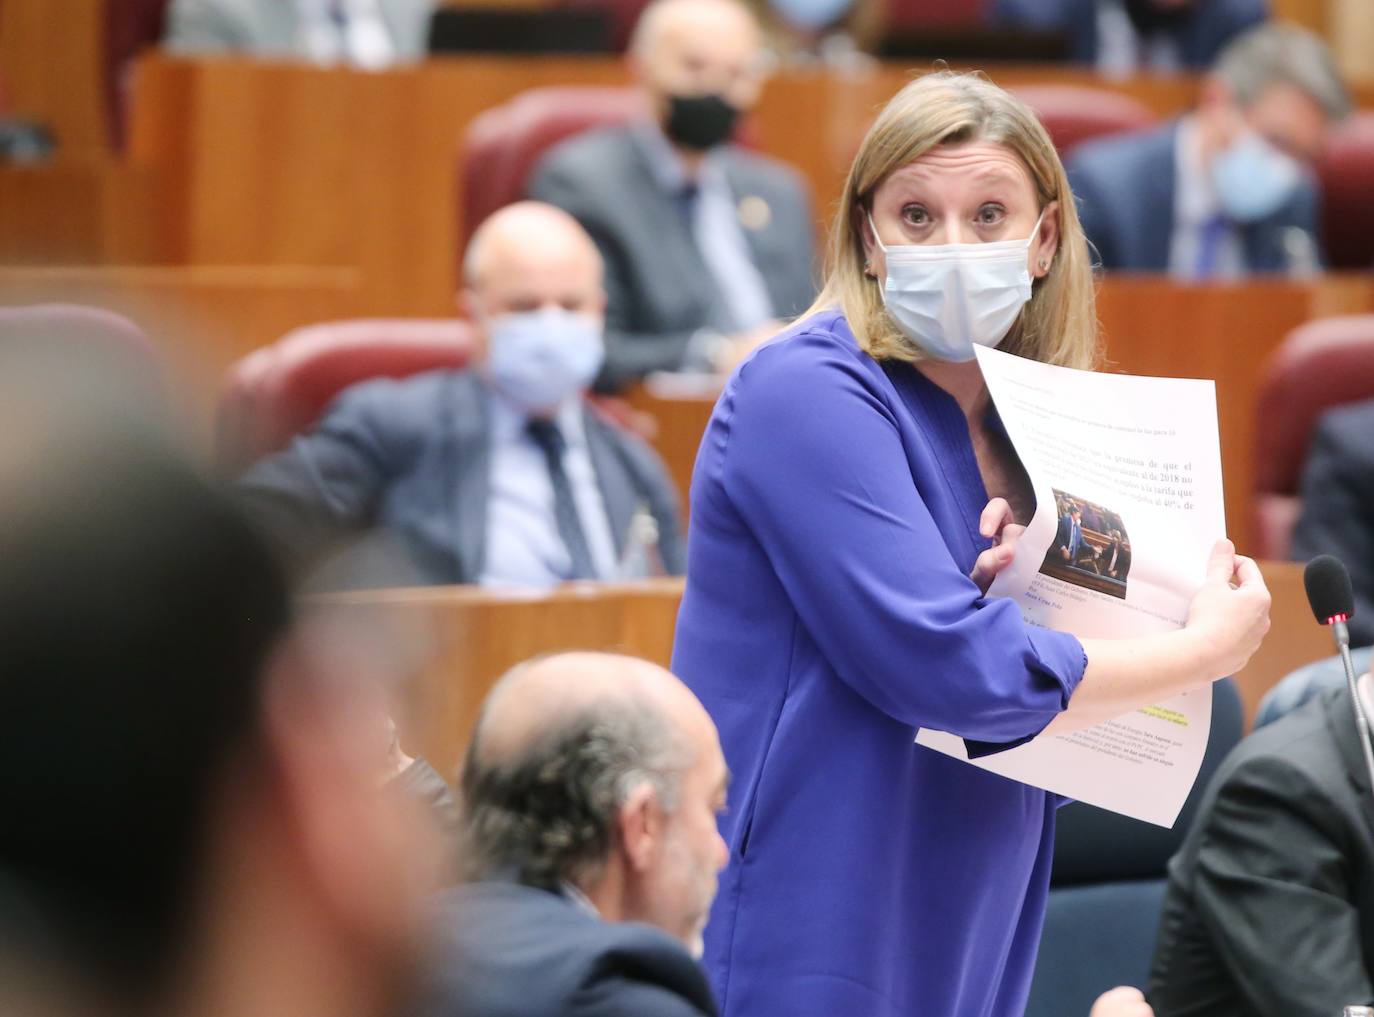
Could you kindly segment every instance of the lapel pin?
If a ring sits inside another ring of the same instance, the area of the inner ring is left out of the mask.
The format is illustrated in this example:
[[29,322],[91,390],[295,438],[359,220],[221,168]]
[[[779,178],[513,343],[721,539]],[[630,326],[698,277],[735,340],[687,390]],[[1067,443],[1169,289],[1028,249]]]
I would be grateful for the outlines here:
[[766,229],[771,222],[772,216],[771,209],[767,202],[762,197],[755,195],[748,195],[741,199],[737,208],[738,217],[741,223],[746,229],[757,232]]

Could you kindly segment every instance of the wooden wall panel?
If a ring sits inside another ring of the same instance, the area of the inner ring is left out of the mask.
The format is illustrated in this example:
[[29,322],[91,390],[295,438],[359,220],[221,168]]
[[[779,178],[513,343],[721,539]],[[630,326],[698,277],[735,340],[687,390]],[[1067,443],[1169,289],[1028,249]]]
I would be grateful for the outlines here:
[[55,132],[63,161],[79,161],[102,158],[108,151],[102,73],[104,13],[107,0],[5,0],[0,6],[0,72],[13,114],[49,124]]

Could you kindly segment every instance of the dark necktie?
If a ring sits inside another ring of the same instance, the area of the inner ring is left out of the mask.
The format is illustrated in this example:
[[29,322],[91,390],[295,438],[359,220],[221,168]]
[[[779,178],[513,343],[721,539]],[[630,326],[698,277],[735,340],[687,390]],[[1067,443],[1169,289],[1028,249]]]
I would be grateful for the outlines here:
[[1201,229],[1197,259],[1195,266],[1195,279],[1206,280],[1216,276],[1218,255],[1222,241],[1228,228],[1228,221],[1222,215],[1215,215],[1204,222]]
[[563,435],[553,421],[542,419],[531,419],[527,425],[528,432],[544,454],[554,493],[554,505],[557,528],[570,556],[571,568],[570,579],[589,579],[597,577],[583,528],[577,510],[570,482],[564,467],[563,457],[566,445]]

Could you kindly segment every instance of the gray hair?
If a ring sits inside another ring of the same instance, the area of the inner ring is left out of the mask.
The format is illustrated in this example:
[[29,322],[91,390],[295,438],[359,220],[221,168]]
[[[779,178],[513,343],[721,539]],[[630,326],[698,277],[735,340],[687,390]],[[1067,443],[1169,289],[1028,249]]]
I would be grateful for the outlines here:
[[1224,48],[1217,60],[1214,72],[1230,86],[1241,106],[1248,106],[1270,85],[1281,82],[1292,85],[1310,96],[1332,121],[1343,119],[1350,112],[1351,100],[1327,46],[1316,34],[1298,26],[1280,23],[1269,23],[1247,30]]
[[472,879],[510,871],[521,883],[553,889],[563,882],[580,884],[598,874],[608,858],[619,810],[637,788],[647,783],[653,787],[665,812],[674,811],[682,773],[690,764],[690,753],[657,709],[638,700],[605,698],[578,711],[516,752],[495,760],[483,759],[480,724],[466,755],[461,780],[465,853],[463,862]]

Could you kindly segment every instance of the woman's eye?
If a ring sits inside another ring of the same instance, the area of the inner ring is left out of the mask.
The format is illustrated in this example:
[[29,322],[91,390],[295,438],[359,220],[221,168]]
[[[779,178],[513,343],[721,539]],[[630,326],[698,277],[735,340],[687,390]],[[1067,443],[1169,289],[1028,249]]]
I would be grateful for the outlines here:
[[903,207],[902,214],[903,221],[914,226],[925,225],[928,221],[928,213],[922,206],[916,205]]
[[1001,221],[1005,214],[1005,210],[1002,206],[995,204],[986,204],[979,209],[975,220],[980,224],[985,225],[990,225],[995,224]]

